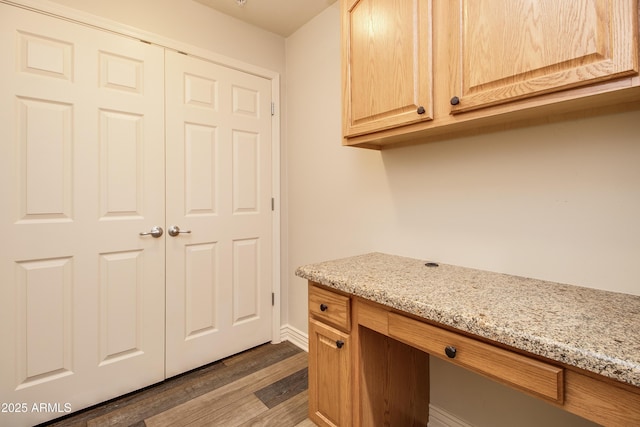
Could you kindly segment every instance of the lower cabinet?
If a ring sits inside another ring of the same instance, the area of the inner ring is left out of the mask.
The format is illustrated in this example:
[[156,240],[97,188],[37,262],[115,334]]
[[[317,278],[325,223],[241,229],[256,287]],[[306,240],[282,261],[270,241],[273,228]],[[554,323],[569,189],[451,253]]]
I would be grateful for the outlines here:
[[396,340],[388,337],[387,311],[377,306],[360,303],[350,296],[309,283],[309,418],[319,426],[376,426],[381,425],[426,427],[428,422],[429,390],[429,357],[427,353]]
[[313,319],[309,320],[309,418],[319,426],[351,426],[351,359],[350,355],[351,347],[350,336],[347,334]]
[[351,298],[346,295],[322,288],[309,281],[308,293],[309,315],[309,418],[319,426],[352,426],[352,357],[353,353],[351,331]]
[[570,366],[544,360],[488,342],[479,338],[425,322],[406,313],[309,282],[309,418],[319,426],[351,426],[406,425],[427,427],[429,419],[429,356],[437,357],[541,399],[564,410],[600,424],[620,426],[640,425],[640,388]]

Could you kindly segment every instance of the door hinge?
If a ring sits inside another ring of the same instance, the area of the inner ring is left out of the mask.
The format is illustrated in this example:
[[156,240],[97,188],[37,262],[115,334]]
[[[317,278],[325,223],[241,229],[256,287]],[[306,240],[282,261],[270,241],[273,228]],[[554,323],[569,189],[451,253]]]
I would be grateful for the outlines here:
[[275,304],[275,293],[272,292],[272,306],[276,305]]
[[275,103],[273,102],[271,102],[271,115],[274,116],[275,114]]
[[272,196],[271,201],[271,208],[273,212],[275,209],[275,200]]

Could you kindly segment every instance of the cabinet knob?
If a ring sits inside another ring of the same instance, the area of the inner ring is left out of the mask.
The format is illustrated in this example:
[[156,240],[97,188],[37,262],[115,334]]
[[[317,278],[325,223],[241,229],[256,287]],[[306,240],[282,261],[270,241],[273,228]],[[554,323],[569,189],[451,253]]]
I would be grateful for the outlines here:
[[326,304],[320,304],[320,310],[324,312],[325,311],[329,308],[328,307]]
[[452,97],[450,101],[451,105],[458,105],[460,103],[460,99],[456,96]]
[[453,346],[447,346],[445,349],[445,351],[446,355],[450,358],[455,358],[456,356],[457,351],[455,347]]
[[344,346],[344,341],[340,340],[337,340],[336,342],[336,346],[339,350],[340,349]]
[[417,109],[417,114],[422,115],[423,113],[424,115],[426,111],[424,107],[423,106],[419,106]]

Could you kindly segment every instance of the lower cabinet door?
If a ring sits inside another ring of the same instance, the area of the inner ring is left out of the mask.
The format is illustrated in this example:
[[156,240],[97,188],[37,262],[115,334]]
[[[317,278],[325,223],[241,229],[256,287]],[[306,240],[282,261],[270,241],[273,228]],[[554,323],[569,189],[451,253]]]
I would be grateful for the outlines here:
[[351,374],[350,339],[349,335],[310,318],[309,325],[309,418],[319,426],[351,426]]

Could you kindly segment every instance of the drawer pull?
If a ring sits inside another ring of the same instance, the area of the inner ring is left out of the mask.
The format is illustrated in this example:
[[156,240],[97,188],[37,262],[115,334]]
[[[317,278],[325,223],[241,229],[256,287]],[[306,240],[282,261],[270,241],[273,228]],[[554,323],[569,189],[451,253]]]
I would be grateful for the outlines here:
[[336,347],[339,349],[341,349],[344,345],[345,344],[344,341],[340,340],[337,340],[336,343]]
[[324,312],[327,311],[328,307],[326,304],[320,304],[320,310]]
[[446,347],[445,348],[445,354],[450,358],[455,358],[456,356],[457,351],[455,347],[453,346],[448,346]]

